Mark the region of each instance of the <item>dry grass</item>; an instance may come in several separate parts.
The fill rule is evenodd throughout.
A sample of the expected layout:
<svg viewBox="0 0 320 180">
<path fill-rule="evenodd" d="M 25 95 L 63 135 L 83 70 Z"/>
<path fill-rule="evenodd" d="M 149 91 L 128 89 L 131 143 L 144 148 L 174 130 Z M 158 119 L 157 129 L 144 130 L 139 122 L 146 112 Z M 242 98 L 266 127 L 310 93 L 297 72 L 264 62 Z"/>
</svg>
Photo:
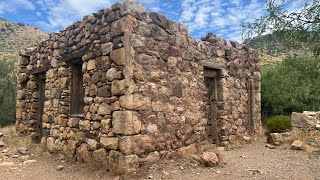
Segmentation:
<svg viewBox="0 0 320 180">
<path fill-rule="evenodd" d="M 309 144 L 313 146 L 319 146 L 320 148 L 320 132 L 316 130 L 312 130 L 306 129 L 304 130 L 300 130 L 292 131 L 292 143 L 295 140 L 300 140 Z"/>
<path fill-rule="evenodd" d="M 18 147 L 25 147 L 36 156 L 40 156 L 43 154 L 43 150 L 39 144 L 32 140 L 33 139 L 27 136 L 17 136 L 16 132 L 15 125 L 10 125 L 2 128 L 0 128 L 0 132 L 4 133 L 5 137 L 4 135 L 3 139 L 6 145 L 10 147 L 11 151 L 14 153 L 18 153 Z"/>
<path fill-rule="evenodd" d="M 292 134 L 291 143 L 296 140 L 299 140 L 305 142 L 306 145 L 303 147 L 304 151 L 310 154 L 312 154 L 320 151 L 320 132 L 316 130 L 310 129 L 305 129 L 303 130 L 298 130 L 292 131 Z"/>
<path fill-rule="evenodd" d="M 16 134 L 16 130 L 15 125 L 10 125 L 6 126 L 2 128 L 0 128 L 0 132 L 4 133 L 4 135 L 9 136 L 14 136 Z"/>
</svg>

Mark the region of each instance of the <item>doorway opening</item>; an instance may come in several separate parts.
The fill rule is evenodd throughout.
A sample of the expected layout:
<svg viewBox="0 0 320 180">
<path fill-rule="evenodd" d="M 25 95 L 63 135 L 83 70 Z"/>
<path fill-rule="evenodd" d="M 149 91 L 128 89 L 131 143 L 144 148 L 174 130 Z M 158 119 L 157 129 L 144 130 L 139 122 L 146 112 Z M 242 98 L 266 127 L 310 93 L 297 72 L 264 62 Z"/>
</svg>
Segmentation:
<svg viewBox="0 0 320 180">
<path fill-rule="evenodd" d="M 38 102 L 39 104 L 37 112 L 38 116 L 38 136 L 40 140 L 43 135 L 44 135 L 43 128 L 42 124 L 43 124 L 44 105 L 45 99 L 45 73 L 39 73 L 35 76 L 37 76 L 37 82 L 39 102 Z"/>
<path fill-rule="evenodd" d="M 219 135 L 219 131 L 218 122 L 219 124 L 218 117 L 218 102 L 219 104 L 218 95 L 219 89 L 218 89 L 219 69 L 205 68 L 204 71 L 205 84 L 207 88 L 207 105 L 208 109 L 207 109 L 209 120 L 206 128 L 206 132 L 208 139 L 212 141 L 211 142 L 216 144 L 220 144 Z"/>
</svg>

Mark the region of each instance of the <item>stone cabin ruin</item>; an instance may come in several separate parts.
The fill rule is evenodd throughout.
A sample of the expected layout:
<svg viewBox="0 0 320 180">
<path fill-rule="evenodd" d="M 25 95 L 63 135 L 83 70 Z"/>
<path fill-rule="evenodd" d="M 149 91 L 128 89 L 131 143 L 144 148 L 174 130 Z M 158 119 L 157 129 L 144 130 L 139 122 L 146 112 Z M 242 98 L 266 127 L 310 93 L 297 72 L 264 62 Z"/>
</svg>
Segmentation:
<svg viewBox="0 0 320 180">
<path fill-rule="evenodd" d="M 182 24 L 167 19 L 162 15 L 152 12 L 147 12 L 145 8 L 136 2 L 128 0 L 123 3 L 116 3 L 109 9 L 104 9 L 90 16 L 85 16 L 81 22 L 77 22 L 58 33 L 51 34 L 49 38 L 34 48 L 21 50 L 17 79 L 18 83 L 16 117 L 16 128 L 19 133 L 37 138 L 52 152 L 60 152 L 71 158 L 85 161 L 89 157 L 109 158 L 109 164 L 120 159 L 126 162 L 146 157 L 150 153 L 172 150 L 196 144 L 206 139 L 223 146 L 237 141 L 245 135 L 252 135 L 260 131 L 260 70 L 258 65 L 259 59 L 257 52 L 243 45 L 225 40 L 210 34 L 198 41 L 189 35 L 186 27 Z"/>
</svg>

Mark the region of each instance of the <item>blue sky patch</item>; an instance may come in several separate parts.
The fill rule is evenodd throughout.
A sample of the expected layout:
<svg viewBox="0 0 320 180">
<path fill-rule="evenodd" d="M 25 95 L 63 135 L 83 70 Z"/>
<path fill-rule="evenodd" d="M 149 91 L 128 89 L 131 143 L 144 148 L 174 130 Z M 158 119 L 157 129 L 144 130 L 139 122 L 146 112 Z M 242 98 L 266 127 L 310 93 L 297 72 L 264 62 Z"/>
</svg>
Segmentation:
<svg viewBox="0 0 320 180">
<path fill-rule="evenodd" d="M 241 41 L 241 21 L 249 22 L 264 15 L 264 0 L 137 0 L 141 3 L 150 11 L 154 11 L 160 13 L 173 20 L 181 22 L 187 25 L 190 34 L 199 39 L 210 32 L 229 40 Z M 101 9 L 108 8 L 113 4 L 122 1 L 116 0 L 2 0 L 0 3 L 0 17 L 16 23 L 25 23 L 37 27 L 42 30 L 49 33 L 61 30 L 76 21 L 81 20 L 83 16 L 88 15 Z M 293 0 L 289 0 L 287 5 L 290 11 L 298 11 L 303 5 L 302 1 Z"/>
</svg>

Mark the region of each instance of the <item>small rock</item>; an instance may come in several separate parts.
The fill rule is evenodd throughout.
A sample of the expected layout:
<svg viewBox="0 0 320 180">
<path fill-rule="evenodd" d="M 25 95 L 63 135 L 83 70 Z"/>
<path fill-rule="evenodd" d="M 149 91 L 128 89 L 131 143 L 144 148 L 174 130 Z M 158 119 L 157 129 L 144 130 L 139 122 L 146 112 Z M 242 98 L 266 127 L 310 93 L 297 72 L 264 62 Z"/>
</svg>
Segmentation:
<svg viewBox="0 0 320 180">
<path fill-rule="evenodd" d="M 266 147 L 270 149 L 276 149 L 276 146 L 275 145 L 267 144 L 266 143 Z"/>
<path fill-rule="evenodd" d="M 4 153 L 8 153 L 10 151 L 8 149 L 4 149 L 0 152 Z"/>
<path fill-rule="evenodd" d="M 12 162 L 2 162 L 1 164 L 0 162 L 0 167 L 10 167 L 16 165 Z"/>
<path fill-rule="evenodd" d="M 182 166 L 179 167 L 181 168 L 179 169 L 184 170 L 184 167 Z"/>
<path fill-rule="evenodd" d="M 18 147 L 18 151 L 22 154 L 24 155 L 28 153 L 28 148 L 24 147 Z"/>
<path fill-rule="evenodd" d="M 218 147 L 217 150 L 221 152 L 225 151 L 225 147 Z"/>
<path fill-rule="evenodd" d="M 291 144 L 290 149 L 295 150 L 302 150 L 304 145 L 304 142 L 299 140 L 296 140 Z"/>
<path fill-rule="evenodd" d="M 24 165 L 34 163 L 38 161 L 35 160 L 27 160 L 23 162 Z"/>
<path fill-rule="evenodd" d="M 316 125 L 316 129 L 319 130 L 320 130 L 320 121 L 317 121 Z"/>
<path fill-rule="evenodd" d="M 168 176 L 170 173 L 166 171 L 162 171 L 163 174 Z"/>
<path fill-rule="evenodd" d="M 58 165 L 56 168 L 57 171 L 60 171 L 64 169 L 64 166 L 62 165 Z"/>
<path fill-rule="evenodd" d="M 0 137 L 3 137 L 4 135 L 1 131 L 0 133 Z"/>
<path fill-rule="evenodd" d="M 213 152 L 209 151 L 206 151 L 205 153 L 204 151 L 201 157 L 203 161 L 205 166 L 208 167 L 212 167 L 218 164 L 219 162 L 218 156 Z"/>
<path fill-rule="evenodd" d="M 250 142 L 251 141 L 251 137 L 249 136 L 243 136 L 243 138 L 246 142 Z"/>
<path fill-rule="evenodd" d="M 24 161 L 28 160 L 30 158 L 29 155 L 24 155 L 26 156 L 21 156 L 21 159 Z"/>
<path fill-rule="evenodd" d="M 60 153 L 57 155 L 59 160 L 64 160 L 65 159 L 65 155 L 64 155 Z"/>
<path fill-rule="evenodd" d="M 12 158 L 18 158 L 20 156 L 18 155 L 12 155 Z"/>
<path fill-rule="evenodd" d="M 5 146 L 4 142 L 0 140 L 0 148 L 1 148 Z"/>
<path fill-rule="evenodd" d="M 285 140 L 283 136 L 281 135 L 283 134 L 277 133 L 269 133 L 267 136 L 267 142 L 270 144 L 278 146 L 285 142 Z"/>
<path fill-rule="evenodd" d="M 240 155 L 241 158 L 246 158 L 248 157 L 244 155 Z"/>
<path fill-rule="evenodd" d="M 153 176 L 149 175 L 151 176 L 148 176 L 149 179 L 153 179 Z"/>
</svg>

